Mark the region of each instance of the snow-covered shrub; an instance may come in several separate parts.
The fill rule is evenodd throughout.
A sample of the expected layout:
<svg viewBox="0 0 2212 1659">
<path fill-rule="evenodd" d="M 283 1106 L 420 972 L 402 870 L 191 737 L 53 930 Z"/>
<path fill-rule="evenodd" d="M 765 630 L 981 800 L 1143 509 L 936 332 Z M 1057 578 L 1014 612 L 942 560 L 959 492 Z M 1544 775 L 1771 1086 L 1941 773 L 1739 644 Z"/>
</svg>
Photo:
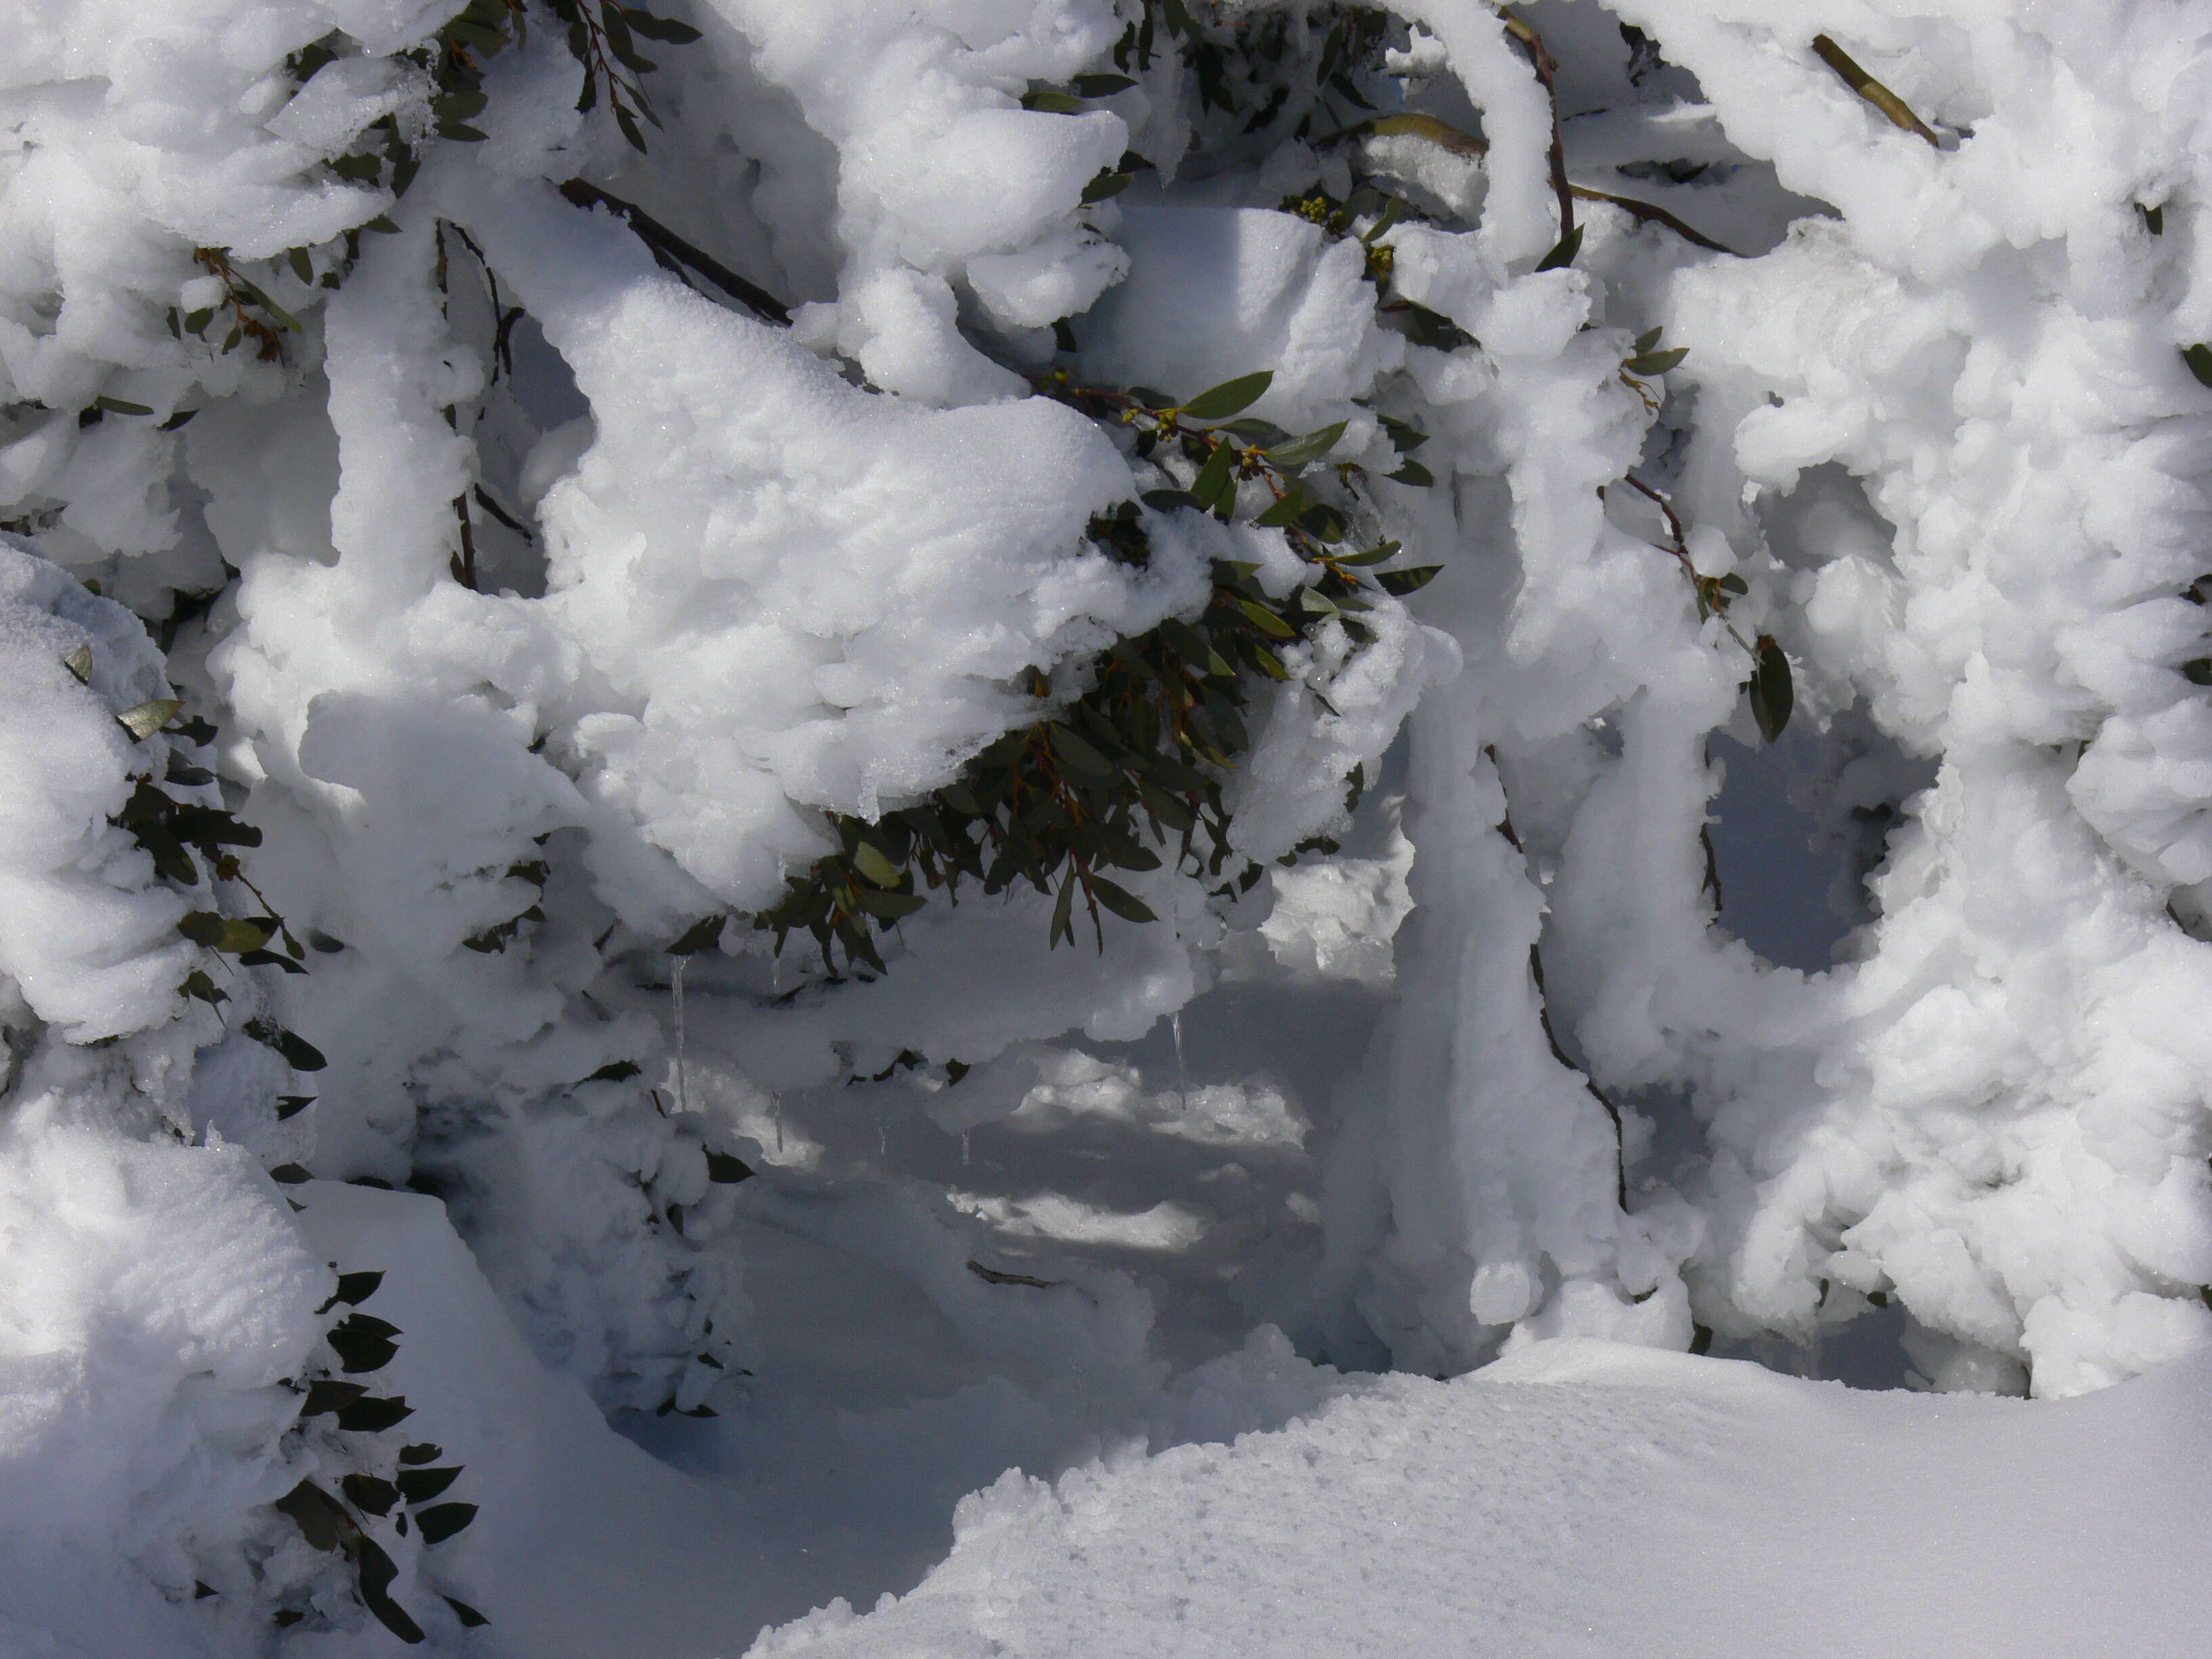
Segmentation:
<svg viewBox="0 0 2212 1659">
<path fill-rule="evenodd" d="M 2212 316 L 2200 223 L 2210 13 L 2120 1 L 2015 15 L 1953 0 L 696 0 L 658 14 L 615 0 L 54 0 L 20 8 L 0 81 L 0 894 L 14 1181 L 66 1120 L 73 1158 L 188 1168 L 265 1248 L 227 1266 L 276 1327 L 208 1317 L 222 1362 L 112 1395 L 134 1432 L 213 1387 L 196 1474 L 134 1462 L 115 1492 L 191 1487 L 122 1547 L 165 1589 L 220 1543 L 225 1606 L 424 1620 L 402 1439 L 320 1442 L 311 1354 L 337 1317 L 311 1254 L 318 1178 L 434 1194 L 539 1355 L 607 1410 L 705 1415 L 742 1397 L 753 1339 L 732 1229 L 742 1212 L 840 1230 L 969 1331 L 991 1324 L 975 1284 L 1051 1285 L 967 1261 L 947 1206 L 881 1165 L 824 1164 L 783 1119 L 877 1084 L 953 1133 L 1056 1107 L 1064 1041 L 1126 1043 L 1240 974 L 1380 1003 L 1375 1046 L 1321 1117 L 1320 1232 L 1270 1243 L 1271 1308 L 1310 1355 L 1452 1372 L 1545 1334 L 1803 1344 L 1894 1301 L 1927 1381 L 2078 1393 L 2212 1336 L 2201 1000 L 2212 987 L 2212 742 L 2199 541 Z M 1795 775 L 1857 926 L 1828 966 L 1777 967 L 1721 925 L 1715 736 Z M 1009 1321 L 991 1341 L 1133 1397 L 1154 1374 L 1139 1288 L 1123 1278 L 1087 1312 Z M 82 1276 L 74 1317 L 167 1334 L 161 1297 Z M 179 1210 L 121 1181 L 117 1210 L 157 1236 Z"/>
</svg>

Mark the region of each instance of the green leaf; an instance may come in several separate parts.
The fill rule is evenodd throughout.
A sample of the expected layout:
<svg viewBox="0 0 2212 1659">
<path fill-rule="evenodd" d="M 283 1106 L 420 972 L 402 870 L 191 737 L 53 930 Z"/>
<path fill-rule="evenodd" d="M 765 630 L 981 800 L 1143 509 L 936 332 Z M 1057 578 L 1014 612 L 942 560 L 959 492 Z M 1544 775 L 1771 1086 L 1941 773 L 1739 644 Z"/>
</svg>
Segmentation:
<svg viewBox="0 0 2212 1659">
<path fill-rule="evenodd" d="M 289 1030 L 279 1027 L 275 1029 L 271 1045 L 295 1071 L 313 1072 L 324 1069 L 327 1063 L 325 1057 L 314 1046 Z"/>
<path fill-rule="evenodd" d="M 1251 600 L 1239 599 L 1236 601 L 1238 610 L 1265 634 L 1273 638 L 1290 639 L 1297 637 L 1296 629 L 1275 612 Z"/>
<path fill-rule="evenodd" d="M 718 943 L 728 918 L 726 914 L 718 913 L 695 923 L 666 948 L 670 954 L 685 956 L 695 954 L 711 948 Z"/>
<path fill-rule="evenodd" d="M 283 1185 L 301 1184 L 313 1179 L 312 1174 L 304 1167 L 294 1162 L 270 1168 L 268 1172 L 273 1181 Z"/>
<path fill-rule="evenodd" d="M 370 1313 L 349 1314 L 331 1328 L 323 1339 L 338 1358 L 338 1369 L 349 1376 L 361 1371 L 381 1370 L 399 1351 L 399 1344 L 391 1340 L 400 1334 L 398 1327 Z"/>
<path fill-rule="evenodd" d="M 363 1270 L 339 1274 L 333 1296 L 317 1312 L 321 1312 L 337 1304 L 356 1306 L 374 1294 L 380 1287 L 385 1275 L 381 1270 Z"/>
<path fill-rule="evenodd" d="M 1430 566 L 1398 568 L 1377 573 L 1376 580 L 1384 591 L 1396 597 L 1405 597 L 1425 586 L 1440 573 L 1441 566 Z"/>
<path fill-rule="evenodd" d="M 1384 562 L 1401 550 L 1401 543 L 1394 539 L 1386 541 L 1356 554 L 1332 556 L 1338 563 L 1350 567 L 1367 567 Z"/>
<path fill-rule="evenodd" d="M 1688 355 L 1687 348 L 1675 348 L 1667 350 L 1642 353 L 1626 361 L 1622 367 L 1631 374 L 1644 377 L 1654 377 L 1666 373 L 1680 364 Z"/>
<path fill-rule="evenodd" d="M 1299 467 L 1328 453 L 1342 437 L 1348 422 L 1340 421 L 1264 452 L 1270 462 L 1285 469 Z"/>
<path fill-rule="evenodd" d="M 1138 898 L 1107 878 L 1094 872 L 1090 876 L 1089 890 L 1097 902 L 1115 915 L 1133 922 L 1148 922 L 1157 921 L 1156 914 Z"/>
<path fill-rule="evenodd" d="M 1072 902 L 1076 883 L 1072 873 L 1063 880 L 1055 903 L 1048 930 L 1048 948 L 1055 948 L 1063 935 L 1073 945 Z"/>
<path fill-rule="evenodd" d="M 358 1529 L 338 1501 L 310 1481 L 303 1480 L 271 1506 L 295 1521 L 310 1547 L 325 1552 L 337 1552 L 343 1539 Z"/>
<path fill-rule="evenodd" d="M 866 914 L 886 921 L 899 921 L 926 908 L 926 897 L 918 894 L 884 891 L 862 888 L 855 890 L 855 899 L 859 908 Z"/>
<path fill-rule="evenodd" d="M 1239 413 L 1262 397 L 1273 381 L 1272 370 L 1261 370 L 1223 382 L 1201 392 L 1180 406 L 1180 413 L 1191 419 L 1208 421 L 1224 419 Z"/>
<path fill-rule="evenodd" d="M 1389 480 L 1416 487 L 1429 487 L 1435 483 L 1434 477 L 1425 466 L 1418 461 L 1404 458 L 1397 470 L 1385 475 Z"/>
<path fill-rule="evenodd" d="M 444 1454 L 441 1447 L 433 1443 L 417 1443 L 403 1446 L 398 1454 L 398 1461 L 402 1465 L 415 1466 L 434 1462 Z"/>
<path fill-rule="evenodd" d="M 1251 521 L 1257 526 L 1272 528 L 1283 527 L 1293 523 L 1299 514 L 1315 503 L 1301 485 L 1293 484 L 1291 488 Z"/>
<path fill-rule="evenodd" d="M 1536 271 L 1542 272 L 1571 265 L 1578 252 L 1583 240 L 1583 228 L 1578 224 L 1565 234 L 1534 267 Z"/>
<path fill-rule="evenodd" d="M 313 1103 L 317 1097 L 282 1096 L 277 1097 L 276 1116 L 279 1121 L 287 1121 Z"/>
<path fill-rule="evenodd" d="M 391 1482 L 359 1471 L 343 1476 L 340 1484 L 346 1498 L 362 1512 L 380 1516 L 386 1515 L 399 1498 L 399 1489 Z"/>
<path fill-rule="evenodd" d="M 336 1409 L 336 1422 L 340 1430 L 355 1432 L 379 1432 L 394 1426 L 413 1414 L 413 1408 L 406 1405 L 404 1396 L 381 1397 L 363 1396 Z"/>
<path fill-rule="evenodd" d="M 363 1604 L 394 1634 L 410 1645 L 424 1641 L 425 1634 L 400 1605 L 389 1595 L 389 1587 L 397 1578 L 397 1568 L 387 1553 L 373 1540 L 356 1532 L 352 1542 L 357 1585 Z"/>
<path fill-rule="evenodd" d="M 1080 202 L 1085 205 L 1108 199 L 1121 193 L 1133 180 L 1134 174 L 1103 169 L 1085 185 L 1080 196 Z"/>
<path fill-rule="evenodd" d="M 2199 343 L 2181 349 L 2181 354 L 2188 368 L 2197 380 L 2209 387 L 2212 387 L 2212 345 Z"/>
<path fill-rule="evenodd" d="M 1020 100 L 1023 108 L 1036 112 L 1067 114 L 1081 112 L 1085 106 L 1081 99 L 1068 92 L 1049 87 L 1038 87 L 1025 92 Z"/>
<path fill-rule="evenodd" d="M 93 665 L 93 659 L 88 645 L 80 645 L 63 658 L 63 665 L 82 683 L 88 684 Z"/>
<path fill-rule="evenodd" d="M 627 9 L 629 27 L 636 34 L 666 44 L 684 45 L 694 43 L 702 38 L 701 32 L 692 26 L 678 21 L 653 15 L 631 5 Z"/>
<path fill-rule="evenodd" d="M 1237 454 L 1232 444 L 1222 443 L 1212 451 L 1190 485 L 1189 492 L 1202 507 L 1211 510 L 1222 508 L 1233 501 Z"/>
<path fill-rule="evenodd" d="M 1157 511 L 1166 512 L 1187 507 L 1196 508 L 1200 504 L 1197 498 L 1186 490 L 1176 489 L 1158 489 L 1144 491 L 1140 496 L 1145 505 Z"/>
<path fill-rule="evenodd" d="M 425 1504 L 445 1491 L 463 1472 L 461 1465 L 425 1468 L 403 1468 L 397 1475 L 397 1492 L 410 1505 Z"/>
<path fill-rule="evenodd" d="M 755 1172 L 742 1159 L 732 1154 L 712 1149 L 706 1149 L 705 1156 L 709 1182 L 723 1184 L 734 1184 L 750 1178 Z"/>
<path fill-rule="evenodd" d="M 240 953 L 238 959 L 240 965 L 248 967 L 275 966 L 289 974 L 303 975 L 307 971 L 303 965 L 288 957 L 264 949 L 256 949 Z"/>
<path fill-rule="evenodd" d="M 473 1521 L 477 1513 L 477 1505 L 463 1503 L 449 1503 L 431 1506 L 416 1512 L 414 1519 L 425 1544 L 439 1543 L 461 1531 Z"/>
<path fill-rule="evenodd" d="M 580 1081 L 588 1082 L 600 1081 L 620 1082 L 639 1075 L 641 1068 L 635 1060 L 623 1060 L 605 1064 Z"/>
<path fill-rule="evenodd" d="M 178 931 L 193 943 L 225 952 L 238 953 L 264 949 L 276 929 L 258 919 L 228 918 L 214 912 L 195 911 L 187 913 L 178 923 Z"/>
<path fill-rule="evenodd" d="M 1663 327 L 1655 327 L 1646 331 L 1636 337 L 1632 347 L 1632 355 L 1640 355 L 1650 352 L 1656 347 L 1663 334 Z"/>
<path fill-rule="evenodd" d="M 441 1593 L 441 1597 L 453 1611 L 460 1625 L 465 1628 L 474 1628 L 489 1626 L 490 1620 L 486 1616 L 470 1605 L 451 1595 Z"/>
<path fill-rule="evenodd" d="M 1108 72 L 1094 72 L 1074 76 L 1072 84 L 1076 93 L 1085 99 L 1102 99 L 1135 86 L 1137 82 L 1128 76 Z"/>
<path fill-rule="evenodd" d="M 127 416 L 149 416 L 155 411 L 149 406 L 100 393 L 93 399 L 94 405 L 107 412 Z"/>
<path fill-rule="evenodd" d="M 882 850 L 866 839 L 861 839 L 854 848 L 851 858 L 854 866 L 866 879 L 881 888 L 896 888 L 902 880 L 901 872 Z"/>
<path fill-rule="evenodd" d="M 2180 672 L 2191 682 L 2200 686 L 2212 686 L 2212 658 L 2200 658 L 2183 663 L 2180 666 Z"/>
<path fill-rule="evenodd" d="M 1050 726 L 1048 734 L 1053 751 L 1062 763 L 1076 771 L 1100 779 L 1109 779 L 1118 775 L 1118 769 L 1093 745 L 1065 725 L 1055 722 Z"/>
<path fill-rule="evenodd" d="M 1764 738 L 1770 744 L 1778 740 L 1788 724 L 1794 704 L 1794 691 L 1787 657 L 1771 635 L 1760 635 L 1756 643 L 1753 671 L 1748 684 L 1753 711 Z"/>
</svg>

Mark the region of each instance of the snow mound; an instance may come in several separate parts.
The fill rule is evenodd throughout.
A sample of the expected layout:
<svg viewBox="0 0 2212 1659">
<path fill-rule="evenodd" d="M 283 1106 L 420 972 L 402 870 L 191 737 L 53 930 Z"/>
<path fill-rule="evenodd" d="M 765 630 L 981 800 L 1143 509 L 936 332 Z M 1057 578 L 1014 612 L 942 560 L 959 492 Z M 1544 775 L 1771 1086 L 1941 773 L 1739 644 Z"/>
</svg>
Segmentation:
<svg viewBox="0 0 2212 1659">
<path fill-rule="evenodd" d="M 2212 1514 L 2212 1439 L 2201 1423 L 2212 1362 L 2192 1357 L 2088 1399 L 2058 1402 L 1854 1392 L 1723 1362 L 1572 1338 L 1536 1346 L 1451 1383 L 1395 1375 L 1278 1431 L 1073 1470 L 1053 1486 L 1014 1473 L 962 1504 L 952 1556 L 911 1594 L 860 1618 L 841 1602 L 759 1640 L 753 1659 L 982 1659 L 1221 1655 L 1814 1656 L 1895 1653 L 2178 1656 L 2199 1652 L 2212 1600 L 2193 1564 Z"/>
</svg>

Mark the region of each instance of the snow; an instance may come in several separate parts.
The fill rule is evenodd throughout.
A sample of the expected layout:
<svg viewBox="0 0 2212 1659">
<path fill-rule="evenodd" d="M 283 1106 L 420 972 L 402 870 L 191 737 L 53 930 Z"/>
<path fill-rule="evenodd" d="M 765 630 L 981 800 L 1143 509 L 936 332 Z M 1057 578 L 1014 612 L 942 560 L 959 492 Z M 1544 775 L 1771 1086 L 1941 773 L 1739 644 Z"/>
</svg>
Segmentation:
<svg viewBox="0 0 2212 1659">
<path fill-rule="evenodd" d="M 1325 1407 L 1280 1430 L 1088 1464 L 1049 1484 L 1014 1472 L 961 1504 L 951 1554 L 915 1589 L 859 1617 L 842 1603 L 763 1636 L 749 1651 L 759 1659 L 1007 1655 L 1035 1659 L 1162 1654 L 1700 1656 L 1903 1653 L 2179 1656 L 2197 1650 L 2209 1599 L 2193 1571 L 2212 1453 L 2200 1424 L 2207 1364 L 2185 1360 L 2087 1400 L 2051 1403 L 1856 1393 L 1726 1363 L 1577 1338 L 1534 1347 L 1452 1382 L 1398 1376 L 1347 1385 Z"/>
<path fill-rule="evenodd" d="M 1535 0 L 1520 8 L 1400 0 L 1366 58 L 1323 6 L 1189 0 L 1225 70 L 1134 0 L 671 0 L 639 152 L 556 19 L 477 57 L 486 105 L 451 136 L 453 44 L 514 9 L 445 0 L 16 0 L 0 74 L 0 1648 L 27 1654 L 388 1653 L 358 1571 L 274 1504 L 305 1480 L 345 1493 L 434 1652 L 661 1656 L 763 1652 L 2194 1652 L 2212 1269 L 2212 756 L 2203 472 L 2212 449 L 2211 0 Z M 1286 471 L 1343 506 L 1340 544 L 1436 580 L 1279 641 L 1280 679 L 1247 675 L 1222 866 L 1125 872 L 1153 915 L 1052 949 L 1048 892 L 940 895 L 878 935 L 887 971 L 842 969 L 750 924 L 857 819 L 922 806 L 982 750 L 1087 696 L 1115 643 L 1204 616 L 1224 561 L 1283 602 L 1316 575 L 1267 507 Z M 1204 447 L 1097 410 L 1140 387 L 1171 404 L 1265 369 L 1245 419 L 1342 434 L 1325 457 L 1246 466 L 1233 524 L 1177 503 Z M 385 1274 L 362 1315 L 396 1325 L 404 1432 L 297 1414 L 339 1360 L 331 1273 Z M 372 1503 L 413 1433 L 462 1463 L 475 1525 L 434 1545 Z M 1745 682 L 1779 651 L 1795 693 L 1788 734 L 1764 741 Z M 149 811 L 221 827 L 184 879 Z M 1910 131 L 1833 69 L 1843 50 L 1917 112 Z M 1406 216 L 1331 216 L 1359 185 L 1403 191 Z M 272 939 L 261 952 L 208 947 L 210 910 Z"/>
</svg>

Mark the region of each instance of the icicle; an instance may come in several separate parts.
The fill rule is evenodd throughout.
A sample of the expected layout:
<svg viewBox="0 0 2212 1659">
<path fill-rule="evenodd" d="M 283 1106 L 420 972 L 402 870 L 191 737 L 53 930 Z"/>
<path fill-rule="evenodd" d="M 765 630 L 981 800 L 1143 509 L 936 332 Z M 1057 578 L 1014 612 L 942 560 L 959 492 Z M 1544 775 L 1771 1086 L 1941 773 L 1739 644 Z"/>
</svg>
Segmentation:
<svg viewBox="0 0 2212 1659">
<path fill-rule="evenodd" d="M 684 987 L 690 957 L 678 955 L 674 961 L 672 984 L 675 1040 L 674 1081 L 679 1114 L 688 1112 L 688 1097 L 685 1071 L 685 1033 Z"/>
</svg>

